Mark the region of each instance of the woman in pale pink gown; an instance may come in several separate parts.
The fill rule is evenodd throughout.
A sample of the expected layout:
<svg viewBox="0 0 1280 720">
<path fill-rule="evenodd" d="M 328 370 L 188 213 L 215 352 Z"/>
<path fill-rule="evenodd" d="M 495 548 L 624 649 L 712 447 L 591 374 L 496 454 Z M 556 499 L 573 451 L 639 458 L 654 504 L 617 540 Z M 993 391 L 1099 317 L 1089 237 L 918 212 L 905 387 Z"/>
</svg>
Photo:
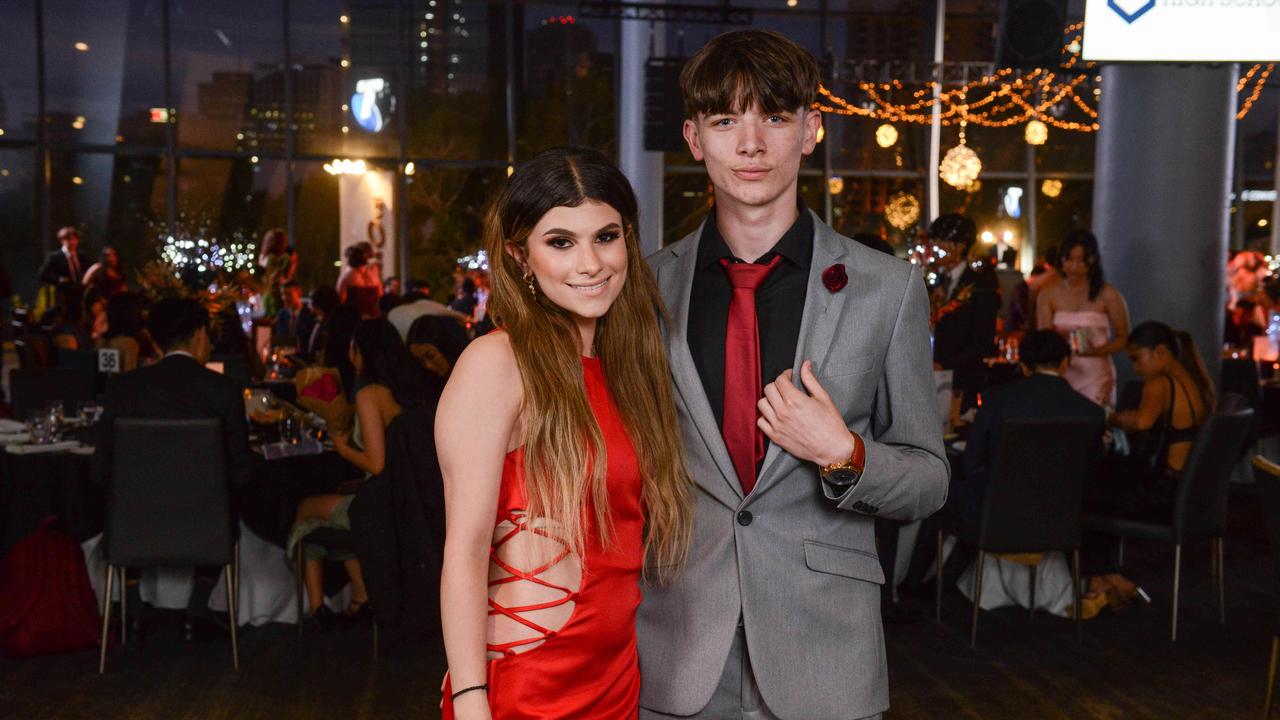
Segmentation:
<svg viewBox="0 0 1280 720">
<path fill-rule="evenodd" d="M 1110 355 L 1123 351 L 1130 328 L 1128 312 L 1123 296 L 1112 286 L 1105 282 L 1096 238 L 1087 231 L 1077 230 L 1069 234 L 1060 246 L 1061 281 L 1041 292 L 1037 308 L 1038 327 L 1054 329 L 1065 337 L 1072 346 L 1073 355 L 1065 378 L 1075 390 L 1099 405 L 1114 408 L 1116 391 L 1116 370 Z"/>
</svg>

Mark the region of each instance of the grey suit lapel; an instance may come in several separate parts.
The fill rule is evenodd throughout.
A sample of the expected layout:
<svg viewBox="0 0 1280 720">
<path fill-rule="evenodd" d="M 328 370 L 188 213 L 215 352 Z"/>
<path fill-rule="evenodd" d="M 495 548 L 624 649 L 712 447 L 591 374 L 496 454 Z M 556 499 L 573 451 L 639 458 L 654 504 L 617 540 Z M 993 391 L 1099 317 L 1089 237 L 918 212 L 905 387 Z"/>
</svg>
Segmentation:
<svg viewBox="0 0 1280 720">
<path fill-rule="evenodd" d="M 802 387 L 799 377 L 801 363 L 807 359 L 812 361 L 815 373 L 819 375 L 825 364 L 842 314 L 853 289 L 847 287 L 837 292 L 827 291 L 822 276 L 824 271 L 836 263 L 844 261 L 848 254 L 847 241 L 814 215 L 814 228 L 813 253 L 809 274 L 806 299 L 793 367 L 794 382 Z M 769 443 L 754 493 L 760 493 L 797 461 L 774 443 Z"/>
<path fill-rule="evenodd" d="M 668 298 L 671 323 L 667 333 L 667 347 L 675 387 L 708 451 L 720 471 L 721 478 L 694 478 L 699 485 L 731 506 L 736 506 L 743 497 L 742 490 L 690 351 L 687 339 L 687 328 L 693 276 L 696 269 L 697 243 L 682 243 L 679 252 L 670 249 L 678 258 L 658 279 L 663 297 Z M 700 236 L 700 228 L 691 237 Z"/>
</svg>

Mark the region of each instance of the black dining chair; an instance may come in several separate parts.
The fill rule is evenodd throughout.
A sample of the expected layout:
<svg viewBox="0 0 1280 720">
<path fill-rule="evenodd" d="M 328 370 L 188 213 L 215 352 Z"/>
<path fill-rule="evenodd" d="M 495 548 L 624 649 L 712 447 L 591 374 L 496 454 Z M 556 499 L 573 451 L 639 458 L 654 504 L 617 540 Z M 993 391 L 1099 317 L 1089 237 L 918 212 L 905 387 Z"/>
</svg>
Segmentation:
<svg viewBox="0 0 1280 720">
<path fill-rule="evenodd" d="M 1080 513 L 1084 478 L 1100 466 L 1102 426 L 1096 421 L 1073 419 L 1011 420 L 1004 423 L 984 494 L 980 521 L 976 527 L 964 526 L 951 519 L 941 517 L 937 539 L 937 578 L 942 579 L 942 546 L 946 534 L 977 548 L 973 595 L 974 604 L 971 628 L 971 648 L 976 642 L 985 553 L 1025 553 L 1060 551 L 1071 555 L 1073 575 L 1073 603 L 1077 642 L 1081 640 L 1080 595 Z M 936 583 L 936 620 L 941 623 L 942 581 Z M 1036 566 L 1031 567 L 1031 605 L 1034 610 Z"/>
<path fill-rule="evenodd" d="M 30 331 L 15 339 L 15 347 L 19 361 L 19 367 L 25 369 L 36 369 L 49 367 L 51 363 L 52 347 L 48 336 L 38 331 Z"/>
<path fill-rule="evenodd" d="M 1260 498 L 1269 541 L 1275 579 L 1280 582 L 1280 466 L 1260 456 L 1255 456 L 1253 460 L 1254 472 L 1258 494 Z M 1270 719 L 1277 671 L 1277 665 L 1280 660 L 1280 615 L 1273 620 L 1272 643 L 1264 706 L 1264 720 Z"/>
<path fill-rule="evenodd" d="M 218 419 L 158 419 L 116 418 L 113 430 L 114 450 L 109 487 L 103 555 L 107 565 L 99 672 L 104 674 L 114 578 L 120 577 L 122 626 L 127 621 L 127 594 L 124 590 L 125 569 L 164 566 L 224 566 L 233 666 L 238 670 L 238 524 L 232 511 L 223 427 Z"/>
<path fill-rule="evenodd" d="M 9 372 L 10 396 L 14 417 L 19 420 L 24 420 L 55 402 L 62 402 L 66 413 L 71 414 L 77 412 L 77 402 L 94 400 L 93 376 L 75 368 L 17 368 Z"/>
<path fill-rule="evenodd" d="M 1187 543 L 1209 540 L 1211 547 L 1211 576 L 1215 585 L 1220 622 L 1225 624 L 1225 601 L 1223 561 L 1228 496 L 1231 471 L 1247 440 L 1253 423 L 1253 410 L 1245 409 L 1230 413 L 1218 412 L 1211 414 L 1199 431 L 1183 469 L 1178 475 L 1171 518 L 1168 524 L 1156 523 L 1092 513 L 1083 516 L 1084 530 L 1115 536 L 1123 543 L 1125 538 L 1174 544 L 1174 567 L 1171 609 L 1171 641 L 1176 642 L 1177 636 L 1182 550 Z"/>
</svg>

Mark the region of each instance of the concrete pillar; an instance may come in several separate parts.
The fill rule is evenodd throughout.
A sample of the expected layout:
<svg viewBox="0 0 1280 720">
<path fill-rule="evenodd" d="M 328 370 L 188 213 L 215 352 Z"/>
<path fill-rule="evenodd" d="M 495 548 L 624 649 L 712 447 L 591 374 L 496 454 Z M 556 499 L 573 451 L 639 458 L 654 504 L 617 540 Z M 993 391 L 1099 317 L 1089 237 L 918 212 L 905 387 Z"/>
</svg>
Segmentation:
<svg viewBox="0 0 1280 720">
<path fill-rule="evenodd" d="M 643 252 L 646 256 L 662 248 L 663 157 L 662 152 L 649 152 L 644 149 L 645 79 L 645 64 L 650 55 L 651 33 L 653 38 L 653 54 L 661 56 L 664 51 L 665 24 L 622 19 L 621 24 L 618 124 L 618 164 L 633 186 L 639 205 L 639 232 Z"/>
<path fill-rule="evenodd" d="M 1238 64 L 1194 65 L 1129 64 L 1104 66 L 1099 110 L 1100 126 L 1096 146 L 1093 228 L 1098 237 L 1107 278 L 1126 298 L 1133 324 L 1156 319 L 1192 333 L 1216 383 L 1219 373 L 1225 297 L 1225 264 L 1228 244 Z"/>
</svg>

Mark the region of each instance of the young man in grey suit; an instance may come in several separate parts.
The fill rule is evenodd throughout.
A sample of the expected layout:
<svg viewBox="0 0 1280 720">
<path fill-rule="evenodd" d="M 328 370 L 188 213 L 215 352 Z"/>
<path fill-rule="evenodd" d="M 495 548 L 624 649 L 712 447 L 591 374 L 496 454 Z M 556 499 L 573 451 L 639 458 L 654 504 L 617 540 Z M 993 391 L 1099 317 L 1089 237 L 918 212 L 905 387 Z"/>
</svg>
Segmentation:
<svg viewBox="0 0 1280 720">
<path fill-rule="evenodd" d="M 681 572 L 669 585 L 647 584 L 638 618 L 642 718 L 858 718 L 878 716 L 889 699 L 879 602 L 883 575 L 874 544 L 874 517 L 911 520 L 933 514 L 945 501 L 948 475 L 937 414 L 928 331 L 928 303 L 921 275 L 908 264 L 843 238 L 800 204 L 797 181 L 802 158 L 813 152 L 822 117 L 812 108 L 820 77 L 813 56 L 778 33 L 748 29 L 718 36 L 689 61 L 680 77 L 685 105 L 684 135 L 695 159 L 704 162 L 715 189 L 715 205 L 701 229 L 649 258 L 672 318 L 665 327 L 688 465 L 698 491 L 691 552 Z"/>
</svg>

